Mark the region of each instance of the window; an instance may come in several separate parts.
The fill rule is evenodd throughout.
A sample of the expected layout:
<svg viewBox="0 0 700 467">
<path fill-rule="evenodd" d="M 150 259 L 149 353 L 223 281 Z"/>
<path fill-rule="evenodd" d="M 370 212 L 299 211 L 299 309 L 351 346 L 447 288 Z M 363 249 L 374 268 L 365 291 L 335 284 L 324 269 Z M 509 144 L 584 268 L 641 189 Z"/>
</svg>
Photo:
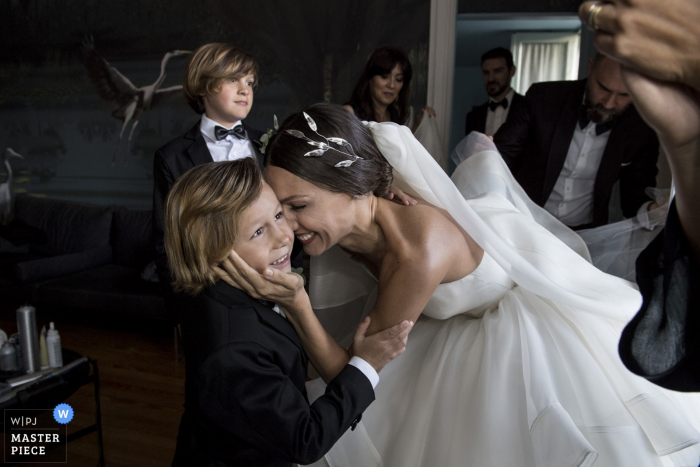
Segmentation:
<svg viewBox="0 0 700 467">
<path fill-rule="evenodd" d="M 580 44 L 580 32 L 574 33 L 517 33 L 512 35 L 511 42 L 511 48 L 516 68 L 516 73 L 512 81 L 512 86 L 518 93 L 525 94 L 532 83 L 547 81 L 570 80 L 578 79 Z"/>
</svg>

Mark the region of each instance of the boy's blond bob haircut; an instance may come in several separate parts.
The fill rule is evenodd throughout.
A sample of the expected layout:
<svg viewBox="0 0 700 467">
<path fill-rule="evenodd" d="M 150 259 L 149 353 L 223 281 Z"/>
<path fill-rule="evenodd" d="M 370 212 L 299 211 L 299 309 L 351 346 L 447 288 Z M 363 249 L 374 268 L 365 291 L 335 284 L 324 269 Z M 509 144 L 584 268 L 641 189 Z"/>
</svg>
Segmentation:
<svg viewBox="0 0 700 467">
<path fill-rule="evenodd" d="M 223 81 L 239 79 L 252 73 L 256 86 L 258 78 L 258 65 L 250 54 L 232 45 L 223 43 L 209 43 L 198 48 L 187 62 L 184 73 L 184 82 L 183 89 L 185 97 L 192 108 L 198 113 L 205 113 L 203 95 L 212 95 L 220 92 Z"/>
<path fill-rule="evenodd" d="M 225 259 L 233 248 L 238 234 L 239 220 L 244 210 L 257 200 L 262 190 L 262 175 L 255 160 L 250 157 L 241 160 L 222 162 L 214 162 L 198 166 L 188 171 L 176 181 L 167 198 L 165 207 L 164 240 L 169 267 L 174 280 L 172 284 L 174 291 L 197 295 L 206 287 L 214 284 L 219 279 L 212 267 Z"/>
</svg>

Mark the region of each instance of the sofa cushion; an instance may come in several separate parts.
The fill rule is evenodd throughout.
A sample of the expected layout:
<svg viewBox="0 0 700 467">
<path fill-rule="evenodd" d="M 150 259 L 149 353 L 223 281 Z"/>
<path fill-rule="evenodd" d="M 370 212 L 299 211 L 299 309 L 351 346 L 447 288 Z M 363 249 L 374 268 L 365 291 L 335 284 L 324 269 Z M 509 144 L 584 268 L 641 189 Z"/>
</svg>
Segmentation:
<svg viewBox="0 0 700 467">
<path fill-rule="evenodd" d="M 47 237 L 47 242 L 43 244 L 31 244 L 30 251 L 47 255 L 59 255 L 84 251 L 97 247 L 109 244 L 109 238 L 113 214 L 111 208 L 67 201 L 33 197 L 26 195 L 19 195 L 15 201 L 14 217 L 30 226 L 43 230 Z"/>
<path fill-rule="evenodd" d="M 158 284 L 142 280 L 139 275 L 140 271 L 134 268 L 112 264 L 106 264 L 99 267 L 62 277 L 39 284 L 35 292 L 36 301 L 48 304 L 58 304 L 62 306 L 93 310 L 107 316 L 111 314 L 115 316 L 134 316 L 157 319 L 166 319 L 164 300 L 160 294 Z"/>
<path fill-rule="evenodd" d="M 153 259 L 155 255 L 152 239 L 152 211 L 131 211 L 124 208 L 118 208 L 114 213 L 112 229 L 113 262 L 119 265 L 135 267 L 141 269 Z"/>
<path fill-rule="evenodd" d="M 25 245 L 32 244 L 40 245 L 47 243 L 47 237 L 44 231 L 40 229 L 27 224 L 20 220 L 15 218 L 7 225 L 0 225 L 0 239 L 7 241 L 17 248 Z"/>
<path fill-rule="evenodd" d="M 14 265 L 15 278 L 23 283 L 48 279 L 77 272 L 95 267 L 110 262 L 112 257 L 112 248 L 108 245 L 104 245 L 83 252 L 52 256 L 26 261 L 19 262 Z"/>
<path fill-rule="evenodd" d="M 25 244 L 20 246 L 15 245 L 8 240 L 0 236 L 0 255 L 7 253 L 29 253 L 29 245 Z"/>
<path fill-rule="evenodd" d="M 40 259 L 44 256 L 28 253 L 0 253 L 0 301 L 4 304 L 12 303 L 19 304 L 22 302 L 32 302 L 34 284 L 30 284 L 20 283 L 16 278 L 14 267 L 18 262 L 30 261 Z"/>
</svg>

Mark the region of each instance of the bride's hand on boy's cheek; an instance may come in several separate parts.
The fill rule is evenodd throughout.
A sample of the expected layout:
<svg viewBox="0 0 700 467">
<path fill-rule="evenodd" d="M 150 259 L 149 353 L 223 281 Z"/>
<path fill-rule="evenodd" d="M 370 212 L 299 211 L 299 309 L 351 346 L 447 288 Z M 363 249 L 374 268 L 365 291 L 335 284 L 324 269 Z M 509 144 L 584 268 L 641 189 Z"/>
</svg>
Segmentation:
<svg viewBox="0 0 700 467">
<path fill-rule="evenodd" d="M 236 252 L 232 251 L 229 256 L 218 265 L 213 267 L 219 277 L 230 285 L 243 290 L 255 298 L 263 299 L 276 302 L 285 307 L 293 307 L 298 305 L 299 294 L 306 295 L 303 286 L 303 278 L 297 274 L 283 272 L 269 268 L 265 272 L 265 277 L 247 264 Z"/>
<path fill-rule="evenodd" d="M 390 191 L 386 198 L 407 206 L 414 205 L 418 202 L 405 193 L 399 188 L 392 184 L 389 189 Z"/>
<path fill-rule="evenodd" d="M 219 278 L 228 284 L 236 288 L 246 291 L 248 291 L 241 282 L 241 275 L 230 260 L 227 258 L 217 265 L 212 266 L 212 268 Z"/>
</svg>

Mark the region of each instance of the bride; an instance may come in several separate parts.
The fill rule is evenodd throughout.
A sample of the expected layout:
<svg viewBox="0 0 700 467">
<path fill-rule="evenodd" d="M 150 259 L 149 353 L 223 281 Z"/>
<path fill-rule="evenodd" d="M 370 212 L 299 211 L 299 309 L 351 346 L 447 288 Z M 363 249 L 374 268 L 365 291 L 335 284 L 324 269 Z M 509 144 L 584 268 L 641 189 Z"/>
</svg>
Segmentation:
<svg viewBox="0 0 700 467">
<path fill-rule="evenodd" d="M 626 466 L 697 466 L 700 461 L 697 397 L 664 391 L 627 371 L 616 354 L 620 331 L 640 307 L 641 297 L 632 283 L 603 273 L 591 265 L 586 247 L 577 235 L 529 200 L 494 149 L 480 152 L 459 166 L 450 180 L 407 128 L 390 123 L 362 123 L 337 105 L 318 104 L 288 118 L 268 146 L 265 176 L 283 206 L 285 216 L 312 260 L 309 295 L 318 319 L 335 339 L 347 346 L 359 320 L 371 316 L 370 335 L 405 319 L 416 321 L 404 354 L 383 369 L 375 398 L 356 430 L 348 431 L 319 464 L 334 466 Z M 279 301 L 284 294 L 304 293 L 252 274 L 238 260 L 227 268 L 234 280 L 257 295 Z M 419 201 L 418 206 L 405 206 L 382 199 L 393 179 L 393 183 Z M 320 381 L 311 381 L 308 393 L 324 391 Z"/>
</svg>

